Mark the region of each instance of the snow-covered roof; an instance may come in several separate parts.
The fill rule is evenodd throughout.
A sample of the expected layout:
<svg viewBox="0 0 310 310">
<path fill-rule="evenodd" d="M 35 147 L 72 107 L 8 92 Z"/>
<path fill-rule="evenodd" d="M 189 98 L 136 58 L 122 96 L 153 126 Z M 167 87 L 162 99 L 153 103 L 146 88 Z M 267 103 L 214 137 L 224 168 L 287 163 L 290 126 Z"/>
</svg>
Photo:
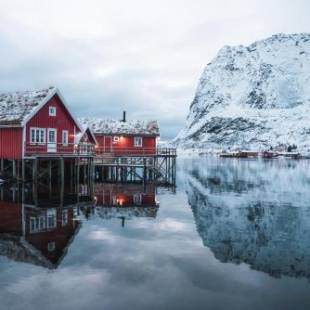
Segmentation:
<svg viewBox="0 0 310 310">
<path fill-rule="evenodd" d="M 80 132 L 76 133 L 75 138 L 75 144 L 78 144 L 86 132 L 89 131 L 90 134 L 96 144 L 97 144 L 97 141 L 95 136 L 93 132 L 90 127 L 86 124 L 79 122 L 79 126 L 81 130 Z"/>
<path fill-rule="evenodd" d="M 130 120 L 125 122 L 113 119 L 86 118 L 79 119 L 80 124 L 89 126 L 92 131 L 96 134 L 119 135 L 136 135 L 155 136 L 160 136 L 159 127 L 157 121 L 142 121 Z"/>
<path fill-rule="evenodd" d="M 28 117 L 48 98 L 50 98 L 58 90 L 54 87 L 44 89 L 35 91 L 26 91 L 20 92 L 4 93 L 0 94 L 0 125 L 21 125 L 24 121 Z"/>
</svg>

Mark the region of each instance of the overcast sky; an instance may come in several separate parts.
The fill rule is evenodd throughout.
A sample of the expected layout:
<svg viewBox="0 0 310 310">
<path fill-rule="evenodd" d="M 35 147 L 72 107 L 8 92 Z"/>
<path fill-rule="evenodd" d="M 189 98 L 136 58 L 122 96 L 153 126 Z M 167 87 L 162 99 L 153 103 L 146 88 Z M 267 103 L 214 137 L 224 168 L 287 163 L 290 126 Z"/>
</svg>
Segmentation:
<svg viewBox="0 0 310 310">
<path fill-rule="evenodd" d="M 205 65 L 213 59 L 220 48 L 225 45 L 247 44 L 279 32 L 310 32 L 310 1 L 302 0 L 132 0 L 26 0 L 0 0 L 0 92 L 19 90 L 36 89 L 52 85 L 58 87 L 77 116 L 121 117 L 122 110 L 126 109 L 129 118 L 159 119 L 163 137 L 173 137 L 183 125 L 201 73 Z"/>
</svg>

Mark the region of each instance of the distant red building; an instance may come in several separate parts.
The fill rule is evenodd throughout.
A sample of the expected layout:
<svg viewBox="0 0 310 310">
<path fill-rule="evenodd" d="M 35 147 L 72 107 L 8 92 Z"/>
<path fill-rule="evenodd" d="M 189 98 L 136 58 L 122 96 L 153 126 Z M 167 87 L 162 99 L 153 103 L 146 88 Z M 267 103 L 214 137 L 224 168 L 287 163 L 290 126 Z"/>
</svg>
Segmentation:
<svg viewBox="0 0 310 310">
<path fill-rule="evenodd" d="M 0 159 L 17 159 L 30 158 L 34 156 L 51 156 L 64 155 L 71 156 L 80 152 L 80 142 L 83 144 L 82 149 L 85 155 L 90 155 L 96 142 L 94 137 L 89 130 L 83 130 L 73 116 L 59 91 L 56 88 L 52 87 L 47 89 L 36 91 L 19 92 L 4 94 L 0 94 Z"/>
<path fill-rule="evenodd" d="M 97 142 L 96 152 L 101 154 L 110 153 L 116 156 L 139 156 L 156 155 L 157 141 L 160 135 L 158 123 L 155 121 L 127 121 L 124 114 L 124 117 L 122 121 L 113 120 L 105 119 L 107 120 L 93 118 L 85 119 L 81 119 L 80 122 L 90 127 L 90 129 L 94 132 Z"/>
</svg>

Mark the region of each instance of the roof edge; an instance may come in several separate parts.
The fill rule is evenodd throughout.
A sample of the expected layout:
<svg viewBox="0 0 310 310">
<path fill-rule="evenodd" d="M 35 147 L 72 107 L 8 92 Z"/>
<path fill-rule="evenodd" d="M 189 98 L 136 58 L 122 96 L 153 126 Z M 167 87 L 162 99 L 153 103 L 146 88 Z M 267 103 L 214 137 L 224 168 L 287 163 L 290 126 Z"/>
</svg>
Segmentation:
<svg viewBox="0 0 310 310">
<path fill-rule="evenodd" d="M 25 118 L 21 124 L 21 127 L 24 127 L 40 110 L 44 107 L 47 102 L 53 98 L 53 96 L 57 95 L 60 99 L 65 108 L 73 120 L 80 131 L 82 131 L 80 124 L 71 112 L 64 98 L 58 88 L 55 87 L 51 93 L 43 99 L 39 105 L 33 110 L 31 114 L 30 114 Z"/>
</svg>

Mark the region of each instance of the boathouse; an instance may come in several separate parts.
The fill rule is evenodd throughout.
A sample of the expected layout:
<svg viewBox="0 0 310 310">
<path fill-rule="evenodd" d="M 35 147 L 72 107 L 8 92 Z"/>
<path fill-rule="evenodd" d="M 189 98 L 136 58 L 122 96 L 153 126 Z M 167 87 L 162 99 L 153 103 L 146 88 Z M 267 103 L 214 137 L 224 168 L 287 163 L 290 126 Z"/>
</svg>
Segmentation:
<svg viewBox="0 0 310 310">
<path fill-rule="evenodd" d="M 50 88 L 37 91 L 30 91 L 0 94 L 0 159 L 17 159 L 30 158 L 36 156 L 73 156 L 79 153 L 81 147 L 76 144 L 76 137 L 83 138 L 79 135 L 83 131 L 69 109 L 64 99 L 58 90 L 51 86 Z M 89 156 L 94 146 L 94 142 L 90 136 L 89 147 Z M 85 140 L 83 140 L 83 154 L 85 155 Z"/>
<path fill-rule="evenodd" d="M 87 118 L 79 119 L 80 123 L 88 126 L 93 132 L 97 141 L 96 152 L 98 154 L 112 154 L 115 156 L 151 156 L 156 154 L 157 142 L 160 135 L 159 128 L 157 121 L 137 121 L 133 120 L 127 121 L 125 111 L 122 120 L 91 118 Z"/>
</svg>

